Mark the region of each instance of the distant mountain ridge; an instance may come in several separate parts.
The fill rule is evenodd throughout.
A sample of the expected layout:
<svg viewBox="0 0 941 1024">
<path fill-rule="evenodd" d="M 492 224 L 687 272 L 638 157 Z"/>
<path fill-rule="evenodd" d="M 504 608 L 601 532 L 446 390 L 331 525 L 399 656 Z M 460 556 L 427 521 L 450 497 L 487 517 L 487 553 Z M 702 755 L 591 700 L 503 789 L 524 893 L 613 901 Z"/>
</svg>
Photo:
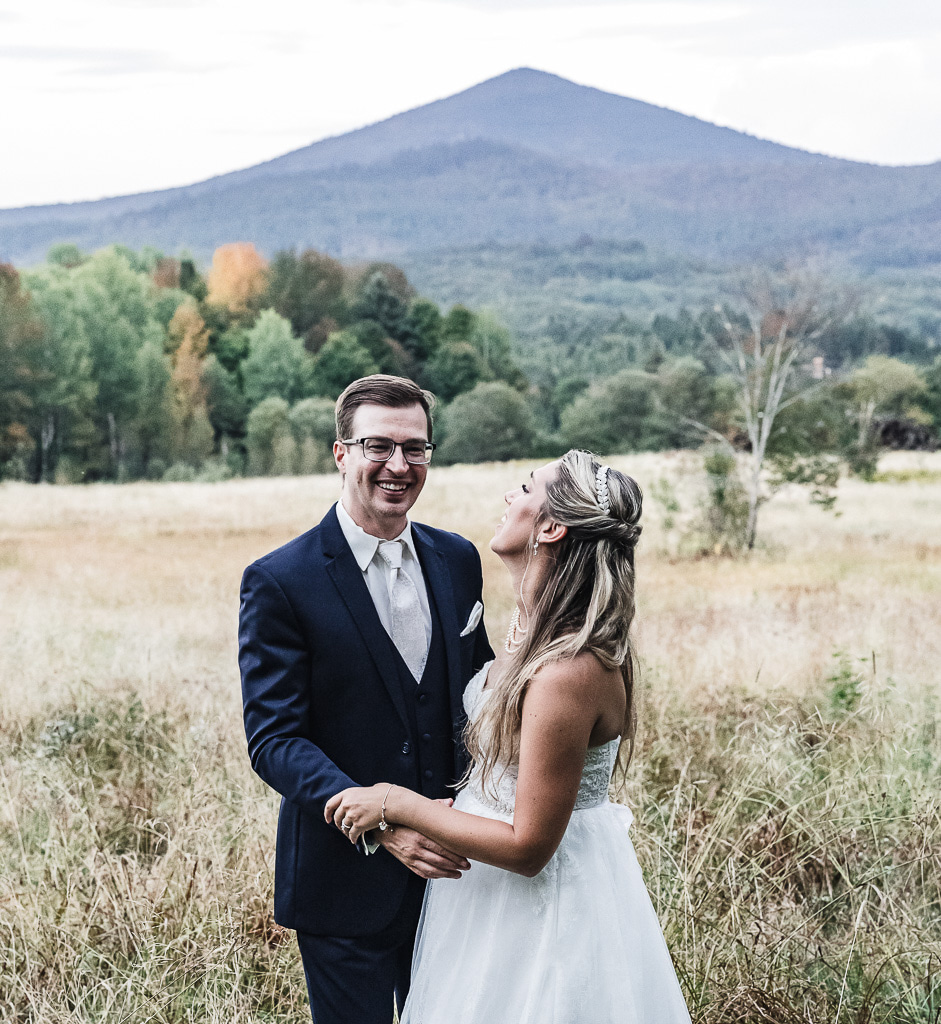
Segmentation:
<svg viewBox="0 0 941 1024">
<path fill-rule="evenodd" d="M 173 253 L 184 247 L 205 258 L 221 242 L 247 238 L 269 253 L 279 248 L 312 246 L 346 258 L 392 257 L 411 251 L 487 242 L 564 241 L 586 234 L 615 239 L 640 238 L 653 244 L 728 260 L 820 253 L 834 254 L 865 267 L 918 265 L 941 260 L 941 163 L 920 167 L 882 167 L 807 153 L 632 99 L 581 86 L 550 74 L 525 68 L 505 73 L 457 94 L 348 133 L 320 141 L 258 165 L 181 188 L 89 202 L 0 211 L 0 257 L 22 263 L 39 260 L 54 241 L 69 240 L 89 249 L 115 241 L 138 247 L 147 243 Z"/>
</svg>

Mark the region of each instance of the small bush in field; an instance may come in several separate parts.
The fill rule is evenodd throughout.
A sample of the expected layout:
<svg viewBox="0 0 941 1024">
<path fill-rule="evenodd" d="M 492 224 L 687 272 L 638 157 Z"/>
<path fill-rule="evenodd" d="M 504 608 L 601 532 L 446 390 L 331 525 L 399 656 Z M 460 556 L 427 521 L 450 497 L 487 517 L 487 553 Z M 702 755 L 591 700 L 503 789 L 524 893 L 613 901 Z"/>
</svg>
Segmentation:
<svg viewBox="0 0 941 1024">
<path fill-rule="evenodd" d="M 843 652 L 837 652 L 834 656 L 838 662 L 836 670 L 827 680 L 828 688 L 829 708 L 832 713 L 839 715 L 845 715 L 855 712 L 859 707 L 863 693 L 863 678 L 860 672 L 854 668 L 849 658 Z"/>
<path fill-rule="evenodd" d="M 92 776 L 103 779 L 139 772 L 146 765 L 152 768 L 165 761 L 172 749 L 170 733 L 166 712 L 147 713 L 137 697 L 124 700 L 109 697 L 100 699 L 90 707 L 79 707 L 77 703 L 64 708 L 38 728 L 36 754 L 42 757 L 61 757 L 82 765 Z"/>
<path fill-rule="evenodd" d="M 707 452 L 704 461 L 704 468 L 706 475 L 706 492 L 702 505 L 702 526 L 706 550 L 718 554 L 729 554 L 741 551 L 746 547 L 749 507 L 747 495 L 738 475 L 738 469 L 735 457 L 732 453 L 720 448 L 715 448 Z"/>
</svg>

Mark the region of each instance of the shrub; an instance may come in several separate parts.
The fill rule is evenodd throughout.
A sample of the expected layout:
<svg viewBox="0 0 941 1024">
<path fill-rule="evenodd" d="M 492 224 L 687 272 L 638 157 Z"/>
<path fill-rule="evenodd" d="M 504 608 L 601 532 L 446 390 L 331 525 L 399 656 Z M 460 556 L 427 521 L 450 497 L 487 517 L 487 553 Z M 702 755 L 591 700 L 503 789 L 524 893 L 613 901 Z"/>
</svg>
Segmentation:
<svg viewBox="0 0 941 1024">
<path fill-rule="evenodd" d="M 163 474 L 161 479 L 165 482 L 194 482 L 197 478 L 197 470 L 191 465 L 186 463 L 178 462 L 168 467 Z"/>
<path fill-rule="evenodd" d="M 655 446 L 659 426 L 652 421 L 655 410 L 653 379 L 650 374 L 640 370 L 628 369 L 620 372 L 610 379 L 594 384 L 561 413 L 561 433 L 568 446 L 606 453 L 644 450 Z"/>
<path fill-rule="evenodd" d="M 514 389 L 502 382 L 479 383 L 472 391 L 456 398 L 443 412 L 441 418 L 441 432 L 444 437 L 440 452 L 441 460 L 448 463 L 461 462 L 475 462 L 524 458 L 530 454 L 534 439 L 534 428 L 531 412 L 524 398 Z"/>
<path fill-rule="evenodd" d="M 724 448 L 714 448 L 705 453 L 704 468 L 706 475 L 706 493 L 703 500 L 701 521 L 705 550 L 717 554 L 729 554 L 741 551 L 746 547 L 749 510 L 748 497 L 739 477 L 737 464 L 734 454 Z"/>
</svg>

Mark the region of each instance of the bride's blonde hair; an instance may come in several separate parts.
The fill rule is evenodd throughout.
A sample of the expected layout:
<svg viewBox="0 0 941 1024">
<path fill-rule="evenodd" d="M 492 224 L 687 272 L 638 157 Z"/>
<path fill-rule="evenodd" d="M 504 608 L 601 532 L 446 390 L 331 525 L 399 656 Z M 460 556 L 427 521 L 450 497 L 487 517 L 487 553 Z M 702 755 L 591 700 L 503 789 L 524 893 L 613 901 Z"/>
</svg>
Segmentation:
<svg viewBox="0 0 941 1024">
<path fill-rule="evenodd" d="M 528 548 L 531 562 L 535 536 L 542 524 L 551 521 L 568 527 L 564 538 L 544 548 L 551 560 L 544 579 L 539 580 L 538 595 L 528 613 L 528 625 L 521 646 L 514 651 L 477 719 L 468 724 L 464 739 L 473 764 L 469 772 L 492 790 L 496 765 L 506 766 L 517 761 L 522 705 L 528 684 L 539 669 L 548 663 L 570 659 L 588 650 L 607 668 L 621 670 L 626 696 L 626 710 L 618 761 L 625 770 L 632 756 L 636 721 L 634 702 L 635 661 L 630 628 L 635 612 L 634 548 L 641 531 L 642 491 L 630 476 L 609 468 L 606 472 L 608 511 L 604 510 L 598 491 L 597 476 L 601 463 L 588 452 L 573 449 L 560 459 L 556 476 L 546 487 L 546 500 L 536 520 Z"/>
</svg>

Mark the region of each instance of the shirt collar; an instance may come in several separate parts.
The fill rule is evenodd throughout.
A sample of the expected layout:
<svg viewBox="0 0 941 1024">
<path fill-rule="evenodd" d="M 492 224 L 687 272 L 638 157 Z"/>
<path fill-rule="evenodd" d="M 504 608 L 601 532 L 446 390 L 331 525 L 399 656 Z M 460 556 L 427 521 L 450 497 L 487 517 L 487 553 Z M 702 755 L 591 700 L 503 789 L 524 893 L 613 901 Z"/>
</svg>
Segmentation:
<svg viewBox="0 0 941 1024">
<path fill-rule="evenodd" d="M 337 516 L 342 531 L 361 570 L 365 572 L 370 563 L 376 555 L 379 544 L 383 539 L 375 537 L 365 532 L 352 518 L 340 500 L 336 504 Z M 404 529 L 394 540 L 403 540 L 405 549 L 417 562 L 417 554 L 411 529 L 411 525 L 408 520 Z"/>
</svg>

